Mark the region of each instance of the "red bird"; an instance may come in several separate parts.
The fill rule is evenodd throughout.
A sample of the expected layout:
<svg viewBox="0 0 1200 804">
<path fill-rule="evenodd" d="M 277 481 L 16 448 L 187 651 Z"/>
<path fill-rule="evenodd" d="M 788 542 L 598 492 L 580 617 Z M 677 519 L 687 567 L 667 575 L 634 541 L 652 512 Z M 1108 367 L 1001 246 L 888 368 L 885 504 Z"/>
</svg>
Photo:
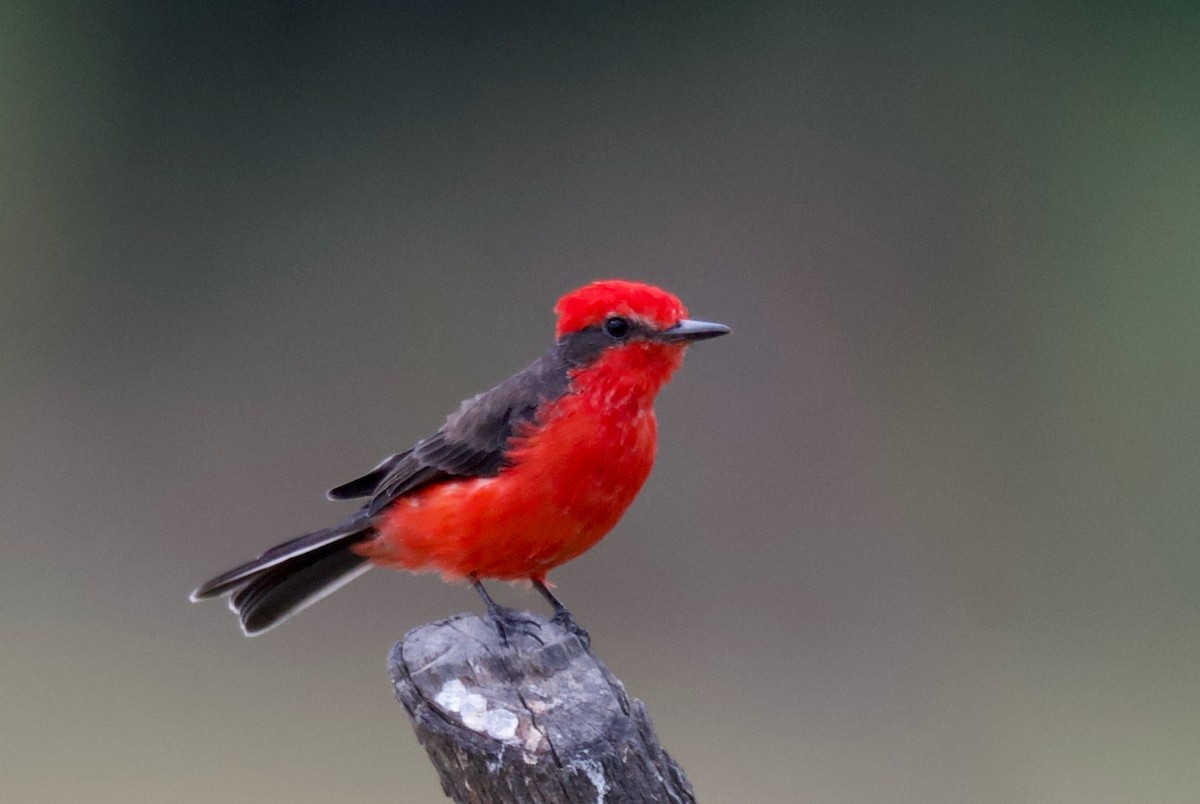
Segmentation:
<svg viewBox="0 0 1200 804">
<path fill-rule="evenodd" d="M 569 293 L 557 301 L 556 343 L 534 363 L 488 391 L 464 402 L 437 432 L 405 451 L 387 458 L 372 471 L 328 492 L 329 499 L 370 498 L 360 510 L 337 526 L 311 533 L 271 548 L 256 559 L 209 580 L 192 594 L 193 601 L 231 593 L 230 603 L 248 637 L 266 631 L 377 565 L 416 572 L 437 571 L 447 580 L 468 579 L 481 594 L 502 636 L 511 616 L 493 603 L 479 579 L 528 580 L 555 607 L 555 619 L 586 640 L 586 635 L 547 586 L 547 572 L 588 550 L 613 528 L 635 498 L 651 470 L 656 451 L 657 428 L 653 405 L 656 395 L 680 365 L 688 343 L 729 333 L 725 325 L 689 320 L 681 300 L 658 287 L 622 280 L 602 280 Z"/>
</svg>

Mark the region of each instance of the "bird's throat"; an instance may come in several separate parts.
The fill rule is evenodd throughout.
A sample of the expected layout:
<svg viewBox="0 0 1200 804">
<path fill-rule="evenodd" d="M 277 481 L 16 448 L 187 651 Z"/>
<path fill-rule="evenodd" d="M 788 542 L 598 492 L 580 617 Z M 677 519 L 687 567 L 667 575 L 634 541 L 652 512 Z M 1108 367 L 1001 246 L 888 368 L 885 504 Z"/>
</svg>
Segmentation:
<svg viewBox="0 0 1200 804">
<path fill-rule="evenodd" d="M 681 346 L 643 343 L 636 343 L 608 350 L 594 362 L 571 372 L 571 386 L 573 391 L 609 408 L 650 408 L 659 392 L 682 363 L 684 350 Z"/>
</svg>

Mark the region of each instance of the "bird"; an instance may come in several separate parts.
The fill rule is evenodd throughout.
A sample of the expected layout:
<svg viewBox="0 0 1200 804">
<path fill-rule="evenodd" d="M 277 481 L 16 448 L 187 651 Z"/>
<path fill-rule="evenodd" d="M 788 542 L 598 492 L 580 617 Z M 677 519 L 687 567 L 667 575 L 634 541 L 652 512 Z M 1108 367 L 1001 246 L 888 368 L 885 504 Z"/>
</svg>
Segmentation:
<svg viewBox="0 0 1200 804">
<path fill-rule="evenodd" d="M 261 635 L 376 566 L 409 571 L 440 573 L 445 581 L 468 581 L 478 592 L 506 645 L 509 631 L 522 630 L 516 612 L 497 606 L 481 582 L 485 579 L 531 584 L 554 609 L 554 620 L 589 644 L 589 636 L 551 589 L 548 572 L 590 549 L 619 522 L 650 474 L 658 448 L 654 399 L 680 366 L 688 345 L 730 333 L 728 325 L 690 319 L 678 297 L 652 284 L 607 278 L 570 291 L 557 300 L 554 344 L 531 364 L 489 390 L 464 401 L 436 432 L 406 450 L 387 457 L 372 470 L 327 492 L 330 500 L 364 500 L 359 509 L 338 524 L 285 541 L 252 560 L 208 580 L 191 593 L 191 601 L 227 596 L 246 636 Z"/>
</svg>

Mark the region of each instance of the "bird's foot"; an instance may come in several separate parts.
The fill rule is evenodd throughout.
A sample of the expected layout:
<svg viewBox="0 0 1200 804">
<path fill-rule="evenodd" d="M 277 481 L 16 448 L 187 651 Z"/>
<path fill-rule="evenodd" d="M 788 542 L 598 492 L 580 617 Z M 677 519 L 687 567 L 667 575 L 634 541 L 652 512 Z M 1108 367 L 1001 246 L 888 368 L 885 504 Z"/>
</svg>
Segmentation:
<svg viewBox="0 0 1200 804">
<path fill-rule="evenodd" d="M 564 608 L 560 608 L 554 615 L 551 621 L 579 639 L 585 650 L 590 649 L 591 641 L 589 632 L 575 621 L 569 611 Z"/>
<path fill-rule="evenodd" d="M 502 644 L 506 647 L 513 647 L 510 638 L 519 635 L 533 639 L 540 645 L 545 645 L 544 641 L 541 637 L 541 626 L 538 621 L 517 610 L 500 606 L 488 609 L 488 616 L 496 629 Z"/>
</svg>

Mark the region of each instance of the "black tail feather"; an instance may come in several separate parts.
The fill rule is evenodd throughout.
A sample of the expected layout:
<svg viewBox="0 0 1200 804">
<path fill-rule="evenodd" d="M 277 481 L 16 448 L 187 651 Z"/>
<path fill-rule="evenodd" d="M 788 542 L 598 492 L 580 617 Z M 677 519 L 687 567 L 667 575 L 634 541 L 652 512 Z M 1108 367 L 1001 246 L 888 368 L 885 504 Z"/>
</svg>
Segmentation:
<svg viewBox="0 0 1200 804">
<path fill-rule="evenodd" d="M 247 636 L 254 636 L 278 625 L 289 617 L 333 592 L 371 567 L 366 559 L 354 553 L 349 544 L 336 543 L 296 557 L 271 568 L 232 594 L 229 603 L 231 609 L 238 614 L 243 630 Z"/>
<path fill-rule="evenodd" d="M 267 630 L 344 585 L 367 570 L 370 565 L 352 550 L 353 546 L 372 537 L 375 533 L 365 512 L 360 512 L 338 526 L 302 536 L 269 549 L 256 559 L 215 577 L 199 587 L 190 597 L 195 601 L 231 593 L 230 606 L 239 616 L 245 633 L 252 636 Z"/>
<path fill-rule="evenodd" d="M 371 528 L 365 512 L 359 512 L 339 525 L 304 535 L 272 547 L 253 560 L 212 578 L 192 592 L 191 599 L 195 601 L 220 596 L 246 583 L 271 568 L 295 557 L 347 539 L 361 540 Z"/>
</svg>

